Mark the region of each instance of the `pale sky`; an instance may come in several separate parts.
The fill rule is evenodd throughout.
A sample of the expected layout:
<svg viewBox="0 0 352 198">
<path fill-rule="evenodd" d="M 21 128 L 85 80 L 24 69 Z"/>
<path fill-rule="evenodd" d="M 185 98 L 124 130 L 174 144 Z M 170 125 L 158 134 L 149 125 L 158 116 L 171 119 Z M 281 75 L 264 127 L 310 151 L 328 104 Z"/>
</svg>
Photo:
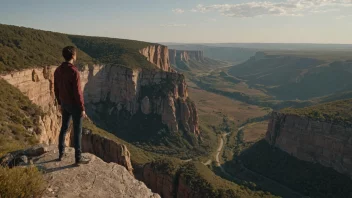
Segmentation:
<svg viewBox="0 0 352 198">
<path fill-rule="evenodd" d="M 238 0 L 113 0 L 0 0 L 0 23 L 73 34 L 122 38 L 155 42 L 215 43 L 249 42 L 272 43 L 331 43 L 352 44 L 352 0 L 254 0 L 248 1 Z"/>
</svg>

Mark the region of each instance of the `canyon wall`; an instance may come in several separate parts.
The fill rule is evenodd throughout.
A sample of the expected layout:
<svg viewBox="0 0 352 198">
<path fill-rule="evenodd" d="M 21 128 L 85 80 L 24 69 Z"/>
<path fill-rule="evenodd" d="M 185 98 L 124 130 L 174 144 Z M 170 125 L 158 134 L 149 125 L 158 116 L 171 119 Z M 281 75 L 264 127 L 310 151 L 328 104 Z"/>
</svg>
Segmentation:
<svg viewBox="0 0 352 198">
<path fill-rule="evenodd" d="M 45 114 L 44 116 L 38 118 L 37 123 L 40 128 L 38 134 L 40 134 L 38 137 L 40 142 L 48 144 L 58 143 L 57 142 L 61 125 L 61 116 L 57 108 L 57 104 L 55 103 L 55 99 L 53 85 L 53 73 L 56 66 L 49 66 L 49 67 L 30 69 L 25 70 L 12 73 L 1 77 L 11 84 L 19 89 L 25 95 L 35 104 L 41 107 Z"/>
<path fill-rule="evenodd" d="M 145 48 L 139 50 L 140 53 L 147 58 L 148 61 L 154 64 L 159 68 L 164 71 L 170 72 L 174 72 L 174 71 L 171 67 L 169 60 L 169 54 L 168 47 L 162 45 L 154 44 L 156 45 L 151 45 Z"/>
<path fill-rule="evenodd" d="M 102 113 L 111 122 L 115 124 L 118 123 L 122 125 L 124 121 L 131 119 L 135 114 L 140 113 L 144 115 L 154 114 L 161 117 L 162 124 L 166 125 L 170 132 L 176 132 L 181 128 L 190 133 L 199 135 L 198 116 L 194 103 L 190 102 L 188 98 L 187 86 L 183 75 L 177 73 L 152 70 L 132 69 L 120 66 L 92 66 L 82 69 L 81 73 L 86 105 L 88 114 L 97 117 L 102 117 Z"/>
<path fill-rule="evenodd" d="M 191 59 L 195 60 L 199 62 L 205 61 L 204 60 L 204 55 L 203 51 L 199 51 L 183 50 L 177 50 L 171 49 L 169 50 L 170 62 L 171 64 L 176 65 L 176 61 L 180 61 L 187 62 Z"/>
<path fill-rule="evenodd" d="M 274 112 L 271 117 L 268 127 L 266 138 L 268 143 L 296 157 L 301 160 L 322 164 L 323 166 L 330 167 L 341 173 L 347 174 L 352 177 L 352 125 L 347 125 L 332 123 L 327 121 L 325 122 L 313 120 L 308 118 L 295 115 L 290 115 Z"/>
<path fill-rule="evenodd" d="M 42 108 L 44 114 L 36 120 L 39 130 L 37 132 L 39 142 L 47 144 L 57 144 L 61 125 L 61 114 L 59 113 L 55 99 L 53 87 L 53 73 L 57 67 L 55 66 L 47 66 L 49 67 L 31 69 L 15 72 L 1 77 L 11 84 L 16 87 L 34 103 Z M 101 136 L 85 132 L 82 136 L 82 152 L 89 152 L 101 158 L 107 162 L 114 162 L 123 166 L 132 174 L 133 170 L 130 159 L 130 154 L 125 145 L 119 144 Z M 88 78 L 85 74 L 89 74 L 82 72 L 82 86 L 84 87 Z M 69 132 L 66 138 L 66 145 L 72 145 Z M 102 66 L 94 66 L 98 68 Z M 112 152 L 105 152 L 107 151 L 114 151 Z"/>
<path fill-rule="evenodd" d="M 170 175 L 165 173 L 161 173 L 160 171 L 155 169 L 152 164 L 146 164 L 143 169 L 143 173 L 142 178 L 138 178 L 142 180 L 143 180 L 146 185 L 154 192 L 159 194 L 161 197 L 166 198 L 175 198 L 173 197 L 182 198 L 198 198 L 205 197 L 205 196 L 199 193 L 193 192 L 193 191 L 189 186 L 185 184 L 184 179 L 183 177 L 177 174 L 175 175 Z"/>
<path fill-rule="evenodd" d="M 172 72 L 167 72 L 160 70 L 152 70 L 132 69 L 120 66 L 89 65 L 80 68 L 81 82 L 81 86 L 83 90 L 87 112 L 98 117 L 106 116 L 115 124 L 123 125 L 124 123 L 119 123 L 121 116 L 124 120 L 132 118 L 136 114 L 142 114 L 146 116 L 151 114 L 159 116 L 162 124 L 166 126 L 169 132 L 177 132 L 181 129 L 197 136 L 199 135 L 198 116 L 194 103 L 190 101 L 188 97 L 187 86 L 183 75 Z M 37 132 L 39 141 L 48 144 L 57 144 L 61 123 L 61 116 L 58 111 L 53 89 L 53 74 L 57 66 L 46 66 L 48 67 L 29 69 L 10 73 L 1 77 L 24 93 L 34 103 L 43 109 L 44 115 L 37 119 L 37 124 L 40 128 Z M 83 152 L 92 152 L 106 161 L 120 163 L 126 167 L 131 173 L 132 169 L 130 165 L 129 152 L 125 149 L 124 145 L 113 145 L 120 151 L 117 158 L 114 156 L 105 156 L 103 151 L 108 149 L 100 145 L 107 140 L 102 141 L 98 136 L 91 136 L 87 137 L 83 137 Z M 169 67 L 168 58 L 168 51 L 166 47 L 158 46 L 153 46 L 143 49 L 149 53 L 154 53 L 156 59 L 151 56 L 151 61 L 165 70 Z M 96 145 L 97 148 L 89 146 L 90 144 Z M 70 137 L 67 137 L 67 143 L 69 144 Z M 93 144 L 94 142 L 98 142 L 100 144 Z"/>
</svg>

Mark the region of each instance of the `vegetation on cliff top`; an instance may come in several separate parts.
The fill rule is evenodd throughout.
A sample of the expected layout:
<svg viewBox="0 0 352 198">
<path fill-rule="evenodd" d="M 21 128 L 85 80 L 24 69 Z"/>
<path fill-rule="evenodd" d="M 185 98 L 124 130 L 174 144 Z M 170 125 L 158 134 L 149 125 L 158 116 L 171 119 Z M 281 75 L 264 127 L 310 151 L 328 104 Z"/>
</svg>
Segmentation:
<svg viewBox="0 0 352 198">
<path fill-rule="evenodd" d="M 6 153 L 26 147 L 37 143 L 37 140 L 35 136 L 37 129 L 36 121 L 42 113 L 40 109 L 35 105 L 25 96 L 17 89 L 2 79 L 0 79 L 0 143 L 0 156 Z"/>
<path fill-rule="evenodd" d="M 209 168 L 204 165 L 200 163 L 187 163 L 180 167 L 178 172 L 179 176 L 186 185 L 191 188 L 193 194 L 202 195 L 202 197 L 223 198 L 248 197 L 276 197 L 268 193 L 261 191 L 255 191 L 248 188 L 226 180 L 214 174 Z"/>
<path fill-rule="evenodd" d="M 68 45 L 74 45 L 67 35 L 64 34 L 21 27 L 0 24 L 0 72 L 6 72 L 34 67 L 60 64 L 63 60 L 61 53 L 62 49 L 63 48 Z M 92 58 L 83 52 L 79 50 L 78 57 L 80 61 L 90 63 L 92 62 Z"/>
<path fill-rule="evenodd" d="M 62 48 L 68 45 L 76 46 L 79 48 L 78 55 L 78 60 L 77 64 L 90 64 L 94 63 L 113 64 L 122 64 L 128 67 L 135 68 L 147 68 L 152 69 L 156 67 L 149 63 L 143 55 L 139 54 L 138 50 L 147 46 L 151 43 L 121 39 L 83 36 L 70 35 L 22 27 L 0 24 L 0 72 L 9 72 L 15 70 L 19 70 L 33 67 L 37 67 L 51 65 L 57 65 L 64 61 L 63 60 L 61 53 Z"/>
<path fill-rule="evenodd" d="M 100 37 L 77 36 L 73 35 L 68 35 L 68 38 L 80 49 L 86 53 L 95 60 L 100 63 L 105 64 L 120 64 L 132 68 L 142 68 L 155 69 L 155 66 L 148 61 L 144 56 L 139 53 L 139 49 L 147 47 L 152 44 L 149 43 L 137 41 L 121 39 Z"/>
<path fill-rule="evenodd" d="M 296 109 L 290 108 L 284 109 L 280 111 L 283 113 L 304 116 L 313 119 L 323 121 L 335 122 L 339 123 L 352 124 L 352 99 L 348 99 L 350 100 L 343 100 L 337 101 L 321 104 L 314 106 Z"/>
</svg>

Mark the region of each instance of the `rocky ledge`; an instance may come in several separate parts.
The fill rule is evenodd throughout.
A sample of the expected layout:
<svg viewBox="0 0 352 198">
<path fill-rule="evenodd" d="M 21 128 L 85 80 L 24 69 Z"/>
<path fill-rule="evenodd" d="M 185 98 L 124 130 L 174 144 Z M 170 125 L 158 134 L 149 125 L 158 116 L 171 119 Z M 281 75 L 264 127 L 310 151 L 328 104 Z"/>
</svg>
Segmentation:
<svg viewBox="0 0 352 198">
<path fill-rule="evenodd" d="M 78 166 L 74 165 L 74 148 L 66 148 L 66 154 L 62 161 L 57 161 L 58 155 L 58 151 L 54 146 L 46 147 L 38 146 L 25 151 L 13 152 L 0 159 L 3 165 L 16 163 L 18 165 L 34 165 L 43 171 L 47 187 L 42 197 L 46 198 L 51 197 L 63 197 L 67 198 L 74 197 L 102 197 L 141 198 L 160 198 L 160 196 L 151 192 L 151 190 L 146 187 L 145 184 L 135 179 L 124 167 L 114 163 L 107 163 L 94 155 L 86 153 L 84 153 L 84 156 L 90 158 L 91 162 L 88 164 Z"/>
</svg>

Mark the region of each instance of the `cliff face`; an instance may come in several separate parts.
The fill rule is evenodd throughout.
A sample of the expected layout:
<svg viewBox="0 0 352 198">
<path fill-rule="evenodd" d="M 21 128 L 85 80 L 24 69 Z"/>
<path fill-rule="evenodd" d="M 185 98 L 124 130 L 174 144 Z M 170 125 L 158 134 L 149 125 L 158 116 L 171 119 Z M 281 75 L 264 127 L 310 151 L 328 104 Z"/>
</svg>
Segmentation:
<svg viewBox="0 0 352 198">
<path fill-rule="evenodd" d="M 156 66 L 164 71 L 172 72 L 173 71 L 171 67 L 170 68 L 169 55 L 168 47 L 161 45 L 152 45 L 150 46 L 149 46 L 138 51 L 142 54 L 142 55 L 146 57 L 148 61 L 156 65 Z"/>
<path fill-rule="evenodd" d="M 55 98 L 53 90 L 53 73 L 57 67 L 55 66 L 41 68 L 24 70 L 3 76 L 1 77 L 6 80 L 11 84 L 16 87 L 27 96 L 32 102 L 41 107 L 44 112 L 44 115 L 38 118 L 37 122 L 40 131 L 37 132 L 39 141 L 42 143 L 51 144 L 57 144 L 61 125 L 61 116 L 57 109 L 57 105 L 55 103 Z M 89 152 L 94 154 L 108 162 L 114 162 L 124 166 L 131 174 L 133 170 L 130 159 L 130 154 L 125 145 L 118 144 L 101 136 L 88 133 L 84 133 L 82 137 L 82 152 Z M 72 145 L 70 139 L 69 132 L 66 141 L 66 145 Z M 82 79 L 82 87 L 86 84 L 87 76 Z M 104 151 L 112 151 L 107 153 Z M 83 73 L 82 76 L 86 76 Z"/>
<path fill-rule="evenodd" d="M 37 123 L 41 131 L 40 132 L 39 141 L 45 143 L 49 144 L 53 143 L 57 143 L 59 132 L 61 125 L 61 116 L 58 111 L 55 102 L 54 98 L 55 98 L 53 90 L 53 72 L 56 67 L 43 67 L 45 68 L 29 69 L 25 70 L 6 75 L 1 77 L 11 84 L 16 87 L 27 96 L 32 102 L 41 107 L 45 114 L 44 116 L 38 118 Z"/>
<path fill-rule="evenodd" d="M 196 60 L 196 61 L 200 62 L 204 61 L 204 58 L 203 51 L 198 51 L 182 50 L 178 50 L 170 49 L 169 51 L 170 59 L 170 63 L 175 65 L 177 60 L 178 61 L 189 62 L 190 59 Z"/>
<path fill-rule="evenodd" d="M 270 144 L 281 149 L 286 152 L 304 161 L 317 162 L 327 167 L 331 167 L 337 171 L 352 176 L 352 126 L 345 126 L 327 122 L 322 122 L 313 120 L 295 115 L 287 115 L 274 112 L 269 123 L 266 139 Z"/>
<path fill-rule="evenodd" d="M 94 65 L 81 68 L 81 84 L 85 97 L 85 101 L 89 115 L 95 116 L 101 119 L 109 120 L 111 124 L 118 124 L 122 126 L 133 118 L 132 124 L 138 124 L 140 117 L 135 118 L 137 114 L 147 116 L 151 115 L 159 117 L 161 124 L 166 126 L 169 132 L 176 132 L 181 129 L 192 134 L 199 135 L 198 117 L 195 105 L 188 98 L 187 86 L 184 79 L 183 75 L 171 72 L 158 71 L 135 69 L 135 70 L 123 67 L 115 66 Z M 61 116 L 58 112 L 53 89 L 53 76 L 56 66 L 51 66 L 42 68 L 29 69 L 2 76 L 4 79 L 24 93 L 29 99 L 42 108 L 45 114 L 37 120 L 40 131 L 38 133 L 40 142 L 50 144 L 57 143 L 61 124 Z M 83 137 L 83 151 L 95 154 L 105 160 L 110 162 L 122 163 L 132 173 L 132 168 L 130 164 L 129 153 L 123 145 L 113 145 L 118 148 L 118 157 L 106 155 L 103 151 L 110 148 L 102 146 L 101 143 L 107 142 L 95 135 L 91 136 Z M 69 145 L 69 136 L 67 140 Z"/>
<path fill-rule="evenodd" d="M 84 87 L 85 100 L 88 113 L 94 117 L 104 119 L 104 121 L 109 122 L 114 124 L 119 123 L 121 128 L 125 122 L 134 118 L 138 113 L 146 116 L 151 115 L 155 115 L 160 116 L 162 124 L 166 125 L 170 132 L 177 132 L 181 127 L 189 132 L 199 136 L 198 119 L 197 111 L 194 104 L 188 100 L 187 86 L 184 79 L 183 75 L 175 73 L 159 71 L 145 70 L 135 70 L 123 67 L 115 66 L 95 66 L 84 69 L 81 74 L 82 78 L 82 87 Z M 84 83 L 86 80 L 88 83 Z"/>
<path fill-rule="evenodd" d="M 175 198 L 173 197 L 182 198 L 191 198 L 202 197 L 204 196 L 197 193 L 194 193 L 191 188 L 184 183 L 184 179 L 180 176 L 172 176 L 165 174 L 160 173 L 156 170 L 154 170 L 153 166 L 150 164 L 148 164 L 144 166 L 143 170 L 143 174 L 142 178 L 141 178 L 144 182 L 153 192 L 158 193 L 161 197 L 166 198 Z"/>
<path fill-rule="evenodd" d="M 99 157 L 107 163 L 112 162 L 116 163 L 123 166 L 127 169 L 129 173 L 133 175 L 133 166 L 132 168 L 130 153 L 127 148 L 124 144 L 119 144 L 114 141 L 102 136 L 97 134 L 93 134 L 90 130 L 84 128 L 83 130 L 82 141 L 82 151 L 92 153 Z M 71 145 L 73 145 L 74 144 L 72 140 Z"/>
</svg>

